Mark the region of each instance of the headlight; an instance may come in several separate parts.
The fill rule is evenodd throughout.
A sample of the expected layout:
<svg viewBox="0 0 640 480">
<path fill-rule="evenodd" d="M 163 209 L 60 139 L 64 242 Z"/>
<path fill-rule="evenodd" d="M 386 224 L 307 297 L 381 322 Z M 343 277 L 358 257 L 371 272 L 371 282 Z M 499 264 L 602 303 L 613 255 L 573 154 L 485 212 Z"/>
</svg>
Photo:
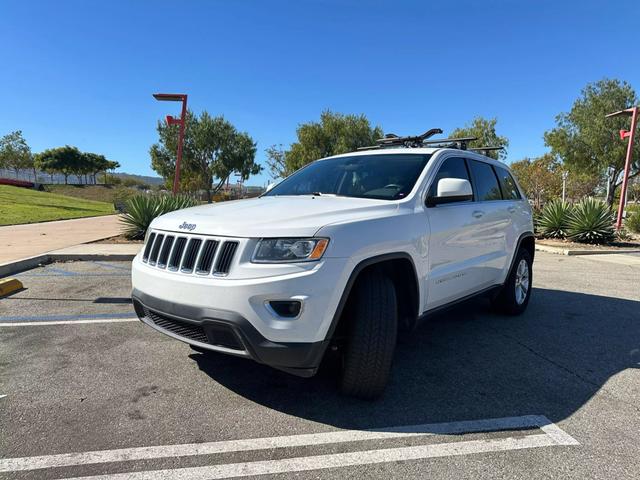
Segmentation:
<svg viewBox="0 0 640 480">
<path fill-rule="evenodd" d="M 252 260 L 255 263 L 299 262 L 319 260 L 323 255 L 328 245 L 329 240 L 325 238 L 280 238 L 276 239 L 263 239 L 259 241 L 254 253 Z"/>
</svg>

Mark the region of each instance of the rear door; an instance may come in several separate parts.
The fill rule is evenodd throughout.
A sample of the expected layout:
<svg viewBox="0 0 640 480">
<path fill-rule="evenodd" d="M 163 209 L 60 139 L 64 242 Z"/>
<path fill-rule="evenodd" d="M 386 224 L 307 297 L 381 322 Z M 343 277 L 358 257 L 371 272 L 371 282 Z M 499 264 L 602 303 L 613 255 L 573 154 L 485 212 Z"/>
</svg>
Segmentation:
<svg viewBox="0 0 640 480">
<path fill-rule="evenodd" d="M 499 180 L 503 198 L 503 202 L 509 216 L 509 227 L 505 233 L 506 236 L 505 241 L 508 254 L 508 259 L 500 283 L 502 283 L 508 273 L 507 269 L 510 267 L 511 261 L 517 247 L 520 234 L 527 231 L 531 231 L 531 211 L 528 202 L 522 195 L 515 181 L 507 168 L 500 166 L 494 165 L 494 169 Z"/>
<path fill-rule="evenodd" d="M 510 210 L 514 207 L 507 201 L 503 200 L 502 189 L 493 165 L 487 162 L 468 158 L 468 166 L 473 179 L 474 189 L 476 197 L 476 215 L 479 215 L 481 220 L 475 233 L 477 241 L 482 244 L 482 257 L 477 259 L 477 267 L 481 273 L 478 280 L 480 289 L 501 283 L 506 264 L 510 258 L 508 254 L 512 251 L 508 246 L 508 235 L 513 229 L 513 214 Z"/>
</svg>

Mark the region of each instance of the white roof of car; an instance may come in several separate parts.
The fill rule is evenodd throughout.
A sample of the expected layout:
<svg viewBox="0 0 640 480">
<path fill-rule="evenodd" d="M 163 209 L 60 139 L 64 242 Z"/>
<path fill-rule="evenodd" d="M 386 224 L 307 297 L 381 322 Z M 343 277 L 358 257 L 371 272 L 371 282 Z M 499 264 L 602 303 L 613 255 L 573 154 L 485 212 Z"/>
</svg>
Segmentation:
<svg viewBox="0 0 640 480">
<path fill-rule="evenodd" d="M 323 158 L 317 161 L 348 156 L 376 155 L 391 154 L 433 154 L 437 152 L 448 152 L 463 155 L 468 158 L 473 158 L 502 167 L 509 169 L 508 165 L 502 162 L 469 150 L 463 150 L 452 148 L 436 148 L 432 147 L 428 148 L 385 148 L 366 150 L 360 150 Z"/>
</svg>

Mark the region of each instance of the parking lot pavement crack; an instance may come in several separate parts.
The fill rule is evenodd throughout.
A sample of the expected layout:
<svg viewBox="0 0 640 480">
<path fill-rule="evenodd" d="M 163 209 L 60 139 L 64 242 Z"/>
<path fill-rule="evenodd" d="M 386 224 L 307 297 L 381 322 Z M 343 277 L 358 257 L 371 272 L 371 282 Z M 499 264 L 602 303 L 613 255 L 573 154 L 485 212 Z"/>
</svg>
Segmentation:
<svg viewBox="0 0 640 480">
<path fill-rule="evenodd" d="M 536 350 L 518 339 L 514 337 L 496 329 L 493 329 L 495 333 L 514 342 L 539 358 L 551 364 L 557 368 L 580 380 L 581 381 L 590 385 L 607 394 L 612 398 L 630 407 L 640 413 L 640 406 L 622 399 L 604 386 L 602 386 L 577 372 L 565 366 L 553 359 Z"/>
</svg>

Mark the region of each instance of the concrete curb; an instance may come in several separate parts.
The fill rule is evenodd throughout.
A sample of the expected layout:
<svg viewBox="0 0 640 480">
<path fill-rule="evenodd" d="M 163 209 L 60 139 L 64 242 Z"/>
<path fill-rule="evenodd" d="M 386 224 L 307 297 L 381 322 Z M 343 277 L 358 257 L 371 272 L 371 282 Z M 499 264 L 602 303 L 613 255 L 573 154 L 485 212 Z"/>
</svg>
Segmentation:
<svg viewBox="0 0 640 480">
<path fill-rule="evenodd" d="M 49 261 L 122 261 L 129 261 L 134 260 L 135 254 L 121 253 L 107 253 L 103 254 L 97 253 L 56 253 L 54 252 L 47 255 L 49 257 Z"/>
<path fill-rule="evenodd" d="M 557 254 L 570 256 L 587 255 L 621 254 L 636 253 L 640 253 L 640 249 L 621 250 L 617 249 L 585 250 L 567 248 L 538 244 L 536 242 L 535 251 L 540 251 Z"/>
<path fill-rule="evenodd" d="M 0 264 L 0 279 L 13 274 L 34 268 L 41 265 L 57 261 L 132 261 L 136 254 L 132 253 L 107 253 L 93 252 L 89 253 L 75 252 L 54 251 L 45 254 Z"/>
<path fill-rule="evenodd" d="M 22 271 L 31 269 L 43 264 L 50 262 L 48 254 L 43 254 L 14 261 L 0 264 L 0 278 L 2 278 Z"/>
</svg>

